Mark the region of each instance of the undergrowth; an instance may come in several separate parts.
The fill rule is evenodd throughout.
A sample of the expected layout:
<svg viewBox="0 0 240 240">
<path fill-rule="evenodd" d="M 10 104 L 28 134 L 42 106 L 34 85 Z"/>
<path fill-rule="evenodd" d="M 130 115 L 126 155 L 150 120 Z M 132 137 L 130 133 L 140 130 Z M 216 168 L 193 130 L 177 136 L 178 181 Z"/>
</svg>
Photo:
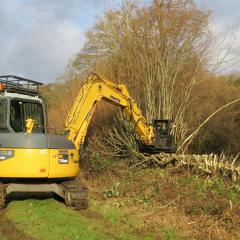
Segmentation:
<svg viewBox="0 0 240 240">
<path fill-rule="evenodd" d="M 144 168 L 129 169 L 129 165 L 119 162 L 120 166 L 116 172 L 112 171 L 103 174 L 93 181 L 94 188 L 98 193 L 93 194 L 92 197 L 105 204 L 122 212 L 128 211 L 131 216 L 137 216 L 144 220 L 144 224 L 140 228 L 139 232 L 148 232 L 149 230 L 161 239 L 199 239 L 205 240 L 210 233 L 212 239 L 235 239 L 240 232 L 238 227 L 240 223 L 238 214 L 240 213 L 240 189 L 239 184 L 219 177 L 209 177 L 203 174 L 193 174 L 186 169 L 175 167 L 167 167 L 166 169 Z"/>
</svg>

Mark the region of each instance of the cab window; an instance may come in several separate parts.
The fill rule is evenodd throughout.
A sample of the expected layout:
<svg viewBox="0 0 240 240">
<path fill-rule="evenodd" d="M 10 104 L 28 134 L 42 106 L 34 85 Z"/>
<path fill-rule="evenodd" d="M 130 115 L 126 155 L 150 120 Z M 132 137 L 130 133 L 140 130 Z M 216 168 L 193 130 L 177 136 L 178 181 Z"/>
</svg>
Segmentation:
<svg viewBox="0 0 240 240">
<path fill-rule="evenodd" d="M 43 109 L 41 104 L 36 102 L 30 102 L 19 100 L 11 100 L 10 109 L 10 124 L 12 128 L 15 132 L 26 132 L 26 120 L 30 118 L 34 120 L 33 134 L 34 133 L 44 133 L 44 122 Z"/>
</svg>

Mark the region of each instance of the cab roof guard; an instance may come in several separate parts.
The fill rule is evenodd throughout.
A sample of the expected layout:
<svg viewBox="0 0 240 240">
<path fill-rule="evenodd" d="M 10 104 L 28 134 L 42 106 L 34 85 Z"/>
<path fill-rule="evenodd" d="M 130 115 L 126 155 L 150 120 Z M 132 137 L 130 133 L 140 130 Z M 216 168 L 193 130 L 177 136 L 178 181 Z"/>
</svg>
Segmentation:
<svg viewBox="0 0 240 240">
<path fill-rule="evenodd" d="M 21 77 L 14 75 L 3 75 L 1 76 L 0 77 L 0 92 L 3 91 L 19 93 L 23 93 L 24 94 L 33 96 L 38 95 L 40 85 L 43 85 L 43 83 L 35 81 Z"/>
</svg>

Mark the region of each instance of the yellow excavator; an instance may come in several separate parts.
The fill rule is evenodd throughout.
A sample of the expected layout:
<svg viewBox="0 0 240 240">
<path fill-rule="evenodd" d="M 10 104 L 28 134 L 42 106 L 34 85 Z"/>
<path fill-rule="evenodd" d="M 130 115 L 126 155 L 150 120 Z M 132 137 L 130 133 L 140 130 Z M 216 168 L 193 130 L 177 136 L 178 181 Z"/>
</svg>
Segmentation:
<svg viewBox="0 0 240 240">
<path fill-rule="evenodd" d="M 81 87 L 78 95 L 67 117 L 65 125 L 65 136 L 48 134 L 46 109 L 43 101 L 39 95 L 39 88 L 42 83 L 13 75 L 8 75 L 0 76 L 0 208 L 4 207 L 6 202 L 12 194 L 19 193 L 53 193 L 63 198 L 67 206 L 77 209 L 82 209 L 87 208 L 88 204 L 87 197 L 87 187 L 82 185 L 80 181 L 76 179 L 79 173 L 80 169 L 79 163 L 80 159 L 79 151 L 84 141 L 90 121 L 95 109 L 96 105 L 99 101 L 103 100 L 120 107 L 124 115 L 131 123 L 139 139 L 142 151 L 151 152 L 173 152 L 173 138 L 170 133 L 170 120 L 164 120 L 154 119 L 150 125 L 143 116 L 135 101 L 131 98 L 127 89 L 124 85 L 115 83 L 101 78 L 97 75 L 91 74 Z"/>
</svg>

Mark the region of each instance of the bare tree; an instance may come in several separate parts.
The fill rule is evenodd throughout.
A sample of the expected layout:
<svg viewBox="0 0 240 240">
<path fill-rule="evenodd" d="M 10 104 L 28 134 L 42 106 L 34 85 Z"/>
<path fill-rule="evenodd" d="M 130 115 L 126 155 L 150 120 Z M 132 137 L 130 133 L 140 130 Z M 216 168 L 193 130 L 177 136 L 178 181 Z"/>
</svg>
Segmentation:
<svg viewBox="0 0 240 240">
<path fill-rule="evenodd" d="M 204 64 L 206 60 L 207 43 L 209 35 L 208 22 L 209 12 L 200 11 L 191 1 L 184 0 L 164 1 L 154 0 L 151 6 L 142 8 L 130 1 L 126 2 L 120 10 L 114 11 L 108 11 L 103 19 L 98 22 L 94 28 L 87 35 L 88 40 L 83 51 L 75 60 L 73 65 L 82 66 L 78 64 L 84 55 L 84 60 L 88 59 L 88 63 L 96 64 L 96 69 L 99 74 L 116 81 L 127 84 L 130 91 L 137 100 L 146 115 L 147 119 L 158 118 L 173 119 L 173 133 L 176 138 L 177 143 L 181 142 L 184 138 L 188 129 L 188 123 L 185 117 L 193 86 L 198 80 L 198 75 L 203 69 Z"/>
</svg>

